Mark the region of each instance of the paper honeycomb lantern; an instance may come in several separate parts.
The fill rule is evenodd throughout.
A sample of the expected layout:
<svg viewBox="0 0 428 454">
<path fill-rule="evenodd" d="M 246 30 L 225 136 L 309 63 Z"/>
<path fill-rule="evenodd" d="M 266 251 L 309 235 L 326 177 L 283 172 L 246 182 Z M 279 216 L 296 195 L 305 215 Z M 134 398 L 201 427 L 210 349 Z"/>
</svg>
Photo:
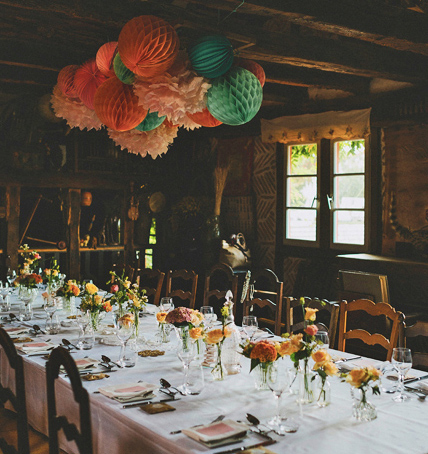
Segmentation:
<svg viewBox="0 0 428 454">
<path fill-rule="evenodd" d="M 263 91 L 260 83 L 254 74 L 243 68 L 237 67 L 233 67 L 227 74 L 212 81 L 212 86 L 209 90 L 207 96 L 207 107 L 211 114 L 218 120 L 228 125 L 240 125 L 248 122 L 256 115 L 260 108 L 263 96 Z"/>
<path fill-rule="evenodd" d="M 117 41 L 114 41 L 103 44 L 99 49 L 96 55 L 96 62 L 97 66 L 101 73 L 107 77 L 111 77 L 115 75 L 113 67 L 113 61 L 115 56 L 117 52 Z"/>
<path fill-rule="evenodd" d="M 223 123 L 212 116 L 212 115 L 206 107 L 205 109 L 200 112 L 192 113 L 194 114 L 187 113 L 187 115 L 191 120 L 200 125 L 206 127 L 214 127 L 218 126 L 222 124 Z"/>
<path fill-rule="evenodd" d="M 262 87 L 264 86 L 266 79 L 265 73 L 263 67 L 255 61 L 246 59 L 239 59 L 236 65 L 245 69 L 246 69 L 255 75 L 259 81 Z"/>
<path fill-rule="evenodd" d="M 120 33 L 118 41 L 118 48 L 123 64 L 131 71 L 139 76 L 147 78 L 162 74 L 170 68 L 176 58 L 179 48 L 179 38 L 174 28 L 164 20 L 155 16 L 147 15 L 136 17 L 125 24 Z"/>
<path fill-rule="evenodd" d="M 101 73 L 97 66 L 95 58 L 83 63 L 77 70 L 74 79 L 74 84 L 77 94 L 84 105 L 93 110 L 94 108 L 94 98 L 97 88 L 106 80 L 106 76 Z"/>
<path fill-rule="evenodd" d="M 139 130 L 140 131 L 150 131 L 156 128 L 162 124 L 166 118 L 166 116 L 167 115 L 159 117 L 158 112 L 151 112 L 149 111 L 144 119 L 135 129 Z"/>
<path fill-rule="evenodd" d="M 64 95 L 70 98 L 77 98 L 78 96 L 77 92 L 74 85 L 74 80 L 75 74 L 79 66 L 77 65 L 68 65 L 59 72 L 57 80 L 58 86 Z"/>
<path fill-rule="evenodd" d="M 123 63 L 120 57 L 120 53 L 117 53 L 114 59 L 113 68 L 114 66 L 114 72 L 117 78 L 121 81 L 126 84 L 131 85 L 134 83 L 135 79 L 135 74 L 126 67 Z"/>
<path fill-rule="evenodd" d="M 233 49 L 231 43 L 225 36 L 219 35 L 209 35 L 198 40 L 195 44 L 191 46 L 188 55 L 194 70 L 201 76 L 209 78 L 216 78 L 226 73 L 231 68 L 233 61 Z"/>
<path fill-rule="evenodd" d="M 97 89 L 94 102 L 95 108 L 95 112 L 102 123 L 116 131 L 127 131 L 133 129 L 141 123 L 147 114 L 147 110 L 138 104 L 138 98 L 134 95 L 132 87 L 123 83 L 115 77 L 108 79 Z"/>
</svg>

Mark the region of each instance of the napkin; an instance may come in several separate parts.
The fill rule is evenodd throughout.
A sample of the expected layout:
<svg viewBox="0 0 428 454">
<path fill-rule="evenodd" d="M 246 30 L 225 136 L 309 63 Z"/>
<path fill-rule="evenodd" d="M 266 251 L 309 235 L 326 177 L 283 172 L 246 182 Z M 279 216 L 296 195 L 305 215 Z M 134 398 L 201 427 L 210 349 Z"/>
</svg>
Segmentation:
<svg viewBox="0 0 428 454">
<path fill-rule="evenodd" d="M 87 369 L 92 367 L 96 367 L 99 363 L 99 361 L 94 359 L 88 358 L 82 358 L 80 359 L 76 359 L 75 362 L 76 365 L 79 370 L 82 370 Z"/>
<path fill-rule="evenodd" d="M 22 334 L 27 333 L 31 330 L 30 329 L 29 327 L 23 327 L 25 326 L 21 327 L 16 327 L 4 328 L 4 329 L 8 334 L 11 338 L 17 337 Z"/>
<path fill-rule="evenodd" d="M 107 387 L 99 388 L 98 391 L 108 397 L 123 403 L 147 399 L 148 400 L 154 397 L 153 391 L 158 387 L 156 385 L 143 382 L 135 382 L 131 383 L 126 383 Z"/>
<path fill-rule="evenodd" d="M 371 366 L 372 367 L 381 368 L 384 364 L 379 361 L 367 358 L 361 358 L 352 361 L 348 361 L 346 362 L 340 363 L 340 368 L 342 369 L 346 369 L 351 370 L 355 368 L 363 368 Z"/>
<path fill-rule="evenodd" d="M 205 425 L 193 427 L 182 430 L 182 433 L 195 440 L 209 447 L 213 448 L 227 444 L 234 440 L 238 441 L 244 438 L 246 435 L 248 428 L 246 424 L 239 423 L 230 419 Z"/>
<path fill-rule="evenodd" d="M 44 352 L 48 352 L 57 346 L 57 345 L 50 342 L 36 341 L 38 342 L 32 342 L 24 343 L 21 345 L 17 345 L 15 348 L 23 353 L 30 355 L 33 354 L 38 354 Z"/>
</svg>

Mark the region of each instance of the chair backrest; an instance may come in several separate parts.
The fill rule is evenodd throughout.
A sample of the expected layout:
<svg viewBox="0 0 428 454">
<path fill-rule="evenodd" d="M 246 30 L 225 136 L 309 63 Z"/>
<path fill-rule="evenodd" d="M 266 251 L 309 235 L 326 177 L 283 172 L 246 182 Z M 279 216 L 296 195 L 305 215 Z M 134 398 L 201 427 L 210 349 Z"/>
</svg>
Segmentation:
<svg viewBox="0 0 428 454">
<path fill-rule="evenodd" d="M 140 289 L 146 290 L 146 295 L 149 299 L 149 302 L 158 306 L 160 300 L 163 282 L 165 277 L 165 273 L 157 269 L 150 269 L 147 268 L 143 269 L 137 269 L 135 275 L 135 279 Z"/>
<path fill-rule="evenodd" d="M 190 309 L 195 309 L 196 293 L 198 279 L 198 275 L 192 270 L 190 271 L 182 269 L 180 270 L 168 271 L 166 286 L 166 297 L 176 297 L 184 301 L 188 300 Z M 186 285 L 186 280 L 189 287 L 190 285 L 190 290 L 183 290 L 180 286 Z"/>
<path fill-rule="evenodd" d="M 272 327 L 273 334 L 280 335 L 281 333 L 281 323 L 282 305 L 274 303 L 271 299 L 265 299 L 255 298 L 253 299 L 244 301 L 244 306 L 243 311 L 244 315 L 250 315 L 250 311 L 251 313 L 257 316 L 259 327 L 263 327 L 265 325 Z M 254 311 L 255 307 L 262 309 L 266 309 L 270 312 L 269 317 L 265 316 L 260 316 Z"/>
<path fill-rule="evenodd" d="M 336 341 L 340 307 L 338 303 L 325 300 L 320 300 L 316 298 L 312 298 L 305 297 L 305 307 L 313 308 L 318 310 L 320 314 L 316 317 L 319 325 L 323 325 L 328 329 L 330 347 L 334 348 Z M 292 333 L 303 330 L 305 326 L 303 310 L 300 314 L 296 314 L 296 308 L 301 307 L 300 300 L 292 297 L 284 297 L 286 328 L 287 333 Z M 328 313 L 328 319 L 320 317 L 321 313 L 323 315 Z M 321 323 L 324 321 L 328 323 Z"/>
<path fill-rule="evenodd" d="M 236 275 L 231 267 L 225 264 L 220 263 L 213 266 L 207 273 L 205 279 L 204 293 L 203 306 L 218 306 L 223 304 L 227 290 L 232 290 L 234 306 L 233 307 L 233 314 L 236 315 L 236 308 L 238 292 L 238 275 Z M 212 288 L 214 286 L 217 288 Z"/>
<path fill-rule="evenodd" d="M 92 441 L 92 435 L 90 411 L 89 397 L 88 393 L 82 384 L 78 369 L 73 359 L 68 351 L 61 347 L 57 347 L 51 353 L 46 365 L 47 393 L 49 437 L 49 454 L 59 454 L 58 433 L 62 428 L 68 441 L 74 440 L 79 450 L 80 454 L 93 454 Z M 65 415 L 58 415 L 56 403 L 55 386 L 55 382 L 58 377 L 61 366 L 63 366 L 70 380 L 74 399 L 79 409 L 80 423 L 80 431 L 74 423 L 70 423 Z"/>
<path fill-rule="evenodd" d="M 0 381 L 0 404 L 4 405 L 9 400 L 17 414 L 17 449 L 13 446 L 7 443 L 4 438 L 0 438 L 0 449 L 5 453 L 29 454 L 29 448 L 28 427 L 27 418 L 24 374 L 22 357 L 17 352 L 15 346 L 12 340 L 4 329 L 0 328 L 0 344 L 3 348 L 4 354 L 8 360 L 10 368 L 14 370 L 15 374 L 15 393 L 11 389 L 3 386 Z"/>
<path fill-rule="evenodd" d="M 412 348 L 412 367 L 421 368 L 428 371 L 428 351 L 419 351 L 422 350 L 426 350 L 428 347 L 428 321 L 418 320 L 416 323 L 410 326 L 404 326 L 404 346 L 410 347 L 409 343 L 412 343 L 411 350 Z M 421 342 L 417 343 L 418 339 L 415 338 L 419 338 Z M 407 342 L 410 338 L 411 342 Z"/>
<path fill-rule="evenodd" d="M 134 283 L 136 278 L 135 274 L 135 268 L 128 264 L 114 264 L 113 267 L 113 271 L 120 277 L 121 277 L 123 273 L 125 278 L 126 277 L 132 283 Z"/>
<path fill-rule="evenodd" d="M 340 318 L 338 340 L 338 351 L 345 351 L 346 345 L 346 341 L 350 339 L 358 339 L 370 346 L 378 345 L 382 346 L 386 351 L 386 358 L 389 362 L 391 358 L 393 349 L 398 345 L 400 326 L 404 318 L 402 313 L 395 310 L 390 304 L 381 302 L 379 303 L 364 299 L 350 301 L 349 303 L 344 300 L 340 302 Z M 384 316 L 391 324 L 389 340 L 385 335 L 378 333 L 370 333 L 363 329 L 358 328 L 347 331 L 348 313 L 354 311 L 362 311 L 373 317 Z"/>
</svg>

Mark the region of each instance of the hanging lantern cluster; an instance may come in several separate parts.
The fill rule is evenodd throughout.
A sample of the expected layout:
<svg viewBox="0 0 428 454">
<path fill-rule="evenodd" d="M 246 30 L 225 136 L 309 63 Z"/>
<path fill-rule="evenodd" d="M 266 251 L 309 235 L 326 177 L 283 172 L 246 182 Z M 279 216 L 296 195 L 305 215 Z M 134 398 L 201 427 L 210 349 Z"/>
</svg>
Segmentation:
<svg viewBox="0 0 428 454">
<path fill-rule="evenodd" d="M 61 70 L 51 98 L 51 103 L 56 116 L 66 119 L 69 126 L 84 129 L 100 129 L 107 126 L 109 136 L 116 144 L 132 153 L 155 158 L 167 152 L 180 127 L 190 130 L 202 127 L 216 127 L 223 123 L 229 125 L 241 125 L 251 120 L 258 112 L 262 103 L 265 75 L 262 67 L 252 60 L 235 59 L 232 45 L 226 37 L 219 35 L 206 36 L 193 43 L 187 50 L 179 50 L 180 45 L 178 36 L 174 28 L 161 18 L 146 15 L 133 18 L 122 28 L 117 41 L 108 42 L 100 47 L 95 57 L 79 66 L 70 64 Z"/>
</svg>

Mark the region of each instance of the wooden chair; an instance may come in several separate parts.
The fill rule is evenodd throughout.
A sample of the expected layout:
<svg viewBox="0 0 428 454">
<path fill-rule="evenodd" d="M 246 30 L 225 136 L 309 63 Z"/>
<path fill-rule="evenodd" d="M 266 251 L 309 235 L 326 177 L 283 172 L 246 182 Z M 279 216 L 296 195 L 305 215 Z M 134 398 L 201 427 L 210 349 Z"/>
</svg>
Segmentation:
<svg viewBox="0 0 428 454">
<path fill-rule="evenodd" d="M 128 279 L 132 283 L 134 283 L 136 278 L 135 273 L 135 268 L 128 264 L 114 264 L 113 266 L 113 270 L 120 278 L 124 273 L 124 277 Z"/>
<path fill-rule="evenodd" d="M 404 340 L 403 345 L 412 349 L 412 359 L 414 368 L 428 371 L 428 321 L 418 320 L 415 324 L 408 326 L 404 325 Z"/>
<path fill-rule="evenodd" d="M 318 309 L 319 313 L 317 313 L 317 323 L 319 329 L 323 328 L 328 331 L 330 347 L 334 348 L 336 341 L 340 307 L 338 303 L 325 300 L 320 300 L 316 298 L 310 299 L 312 298 L 305 297 L 305 306 L 311 308 Z M 300 300 L 292 297 L 284 297 L 286 328 L 287 333 L 292 333 L 303 330 L 305 326 L 303 310 L 296 318 L 296 308 L 301 308 Z"/>
<path fill-rule="evenodd" d="M 196 293 L 198 279 L 198 275 L 193 270 L 191 271 L 180 269 L 182 270 L 168 271 L 166 286 L 166 297 L 174 297 L 178 298 L 183 301 L 188 300 L 190 309 L 195 309 Z M 179 287 L 187 285 L 190 286 L 190 290 L 184 290 Z"/>
<path fill-rule="evenodd" d="M 233 315 L 236 315 L 236 309 L 238 293 L 238 275 L 236 275 L 231 267 L 225 264 L 220 263 L 213 266 L 207 273 L 205 280 L 203 306 L 222 306 L 225 300 L 225 296 L 228 290 L 232 290 L 234 306 L 233 307 Z M 216 286 L 216 288 L 211 288 L 212 286 Z"/>
<path fill-rule="evenodd" d="M 345 351 L 347 340 L 354 339 L 358 339 L 365 344 L 372 346 L 379 345 L 387 351 L 386 360 L 391 360 L 393 348 L 398 345 L 400 326 L 404 318 L 402 313 L 396 310 L 388 304 L 381 302 L 376 304 L 372 301 L 364 299 L 349 302 L 343 301 L 340 302 L 340 318 L 338 338 L 338 351 Z M 353 329 L 348 331 L 347 327 L 348 319 L 348 312 L 361 311 L 373 317 L 384 316 L 391 324 L 389 339 L 384 335 L 379 333 L 370 333 L 363 329 Z"/>
<path fill-rule="evenodd" d="M 89 397 L 88 393 L 82 384 L 78 369 L 73 359 L 68 351 L 61 347 L 57 347 L 51 353 L 46 366 L 47 392 L 48 417 L 49 437 L 49 454 L 59 454 L 58 432 L 62 429 L 68 441 L 74 440 L 79 450 L 80 454 L 93 454 L 92 441 L 92 435 L 90 411 Z M 80 432 L 74 423 L 70 423 L 66 415 L 58 415 L 56 402 L 55 387 L 55 382 L 58 377 L 61 366 L 63 366 L 70 379 L 74 399 L 79 408 L 80 424 Z"/>
<path fill-rule="evenodd" d="M 7 443 L 6 438 L 0 438 L 0 448 L 4 454 L 27 454 L 30 452 L 29 441 L 27 415 L 26 406 L 25 387 L 23 363 L 23 359 L 17 352 L 14 343 L 7 333 L 0 327 L 0 342 L 10 367 L 15 371 L 15 393 L 9 388 L 4 387 L 0 382 L 0 402 L 3 406 L 8 400 L 17 413 L 17 449 L 13 446 Z"/>
<path fill-rule="evenodd" d="M 272 270 L 266 269 L 255 270 L 252 276 L 252 283 L 249 289 L 246 300 L 244 301 L 243 314 L 250 315 L 250 312 L 257 316 L 260 327 L 266 325 L 273 327 L 274 334 L 280 335 L 283 324 L 281 323 L 282 313 L 282 304 L 283 284 Z"/>
<path fill-rule="evenodd" d="M 135 279 L 140 289 L 146 290 L 146 295 L 149 299 L 149 302 L 157 306 L 159 305 L 161 294 L 163 282 L 165 277 L 165 273 L 159 270 L 155 269 L 150 269 L 147 268 L 143 269 L 137 269 L 135 275 Z"/>
</svg>

